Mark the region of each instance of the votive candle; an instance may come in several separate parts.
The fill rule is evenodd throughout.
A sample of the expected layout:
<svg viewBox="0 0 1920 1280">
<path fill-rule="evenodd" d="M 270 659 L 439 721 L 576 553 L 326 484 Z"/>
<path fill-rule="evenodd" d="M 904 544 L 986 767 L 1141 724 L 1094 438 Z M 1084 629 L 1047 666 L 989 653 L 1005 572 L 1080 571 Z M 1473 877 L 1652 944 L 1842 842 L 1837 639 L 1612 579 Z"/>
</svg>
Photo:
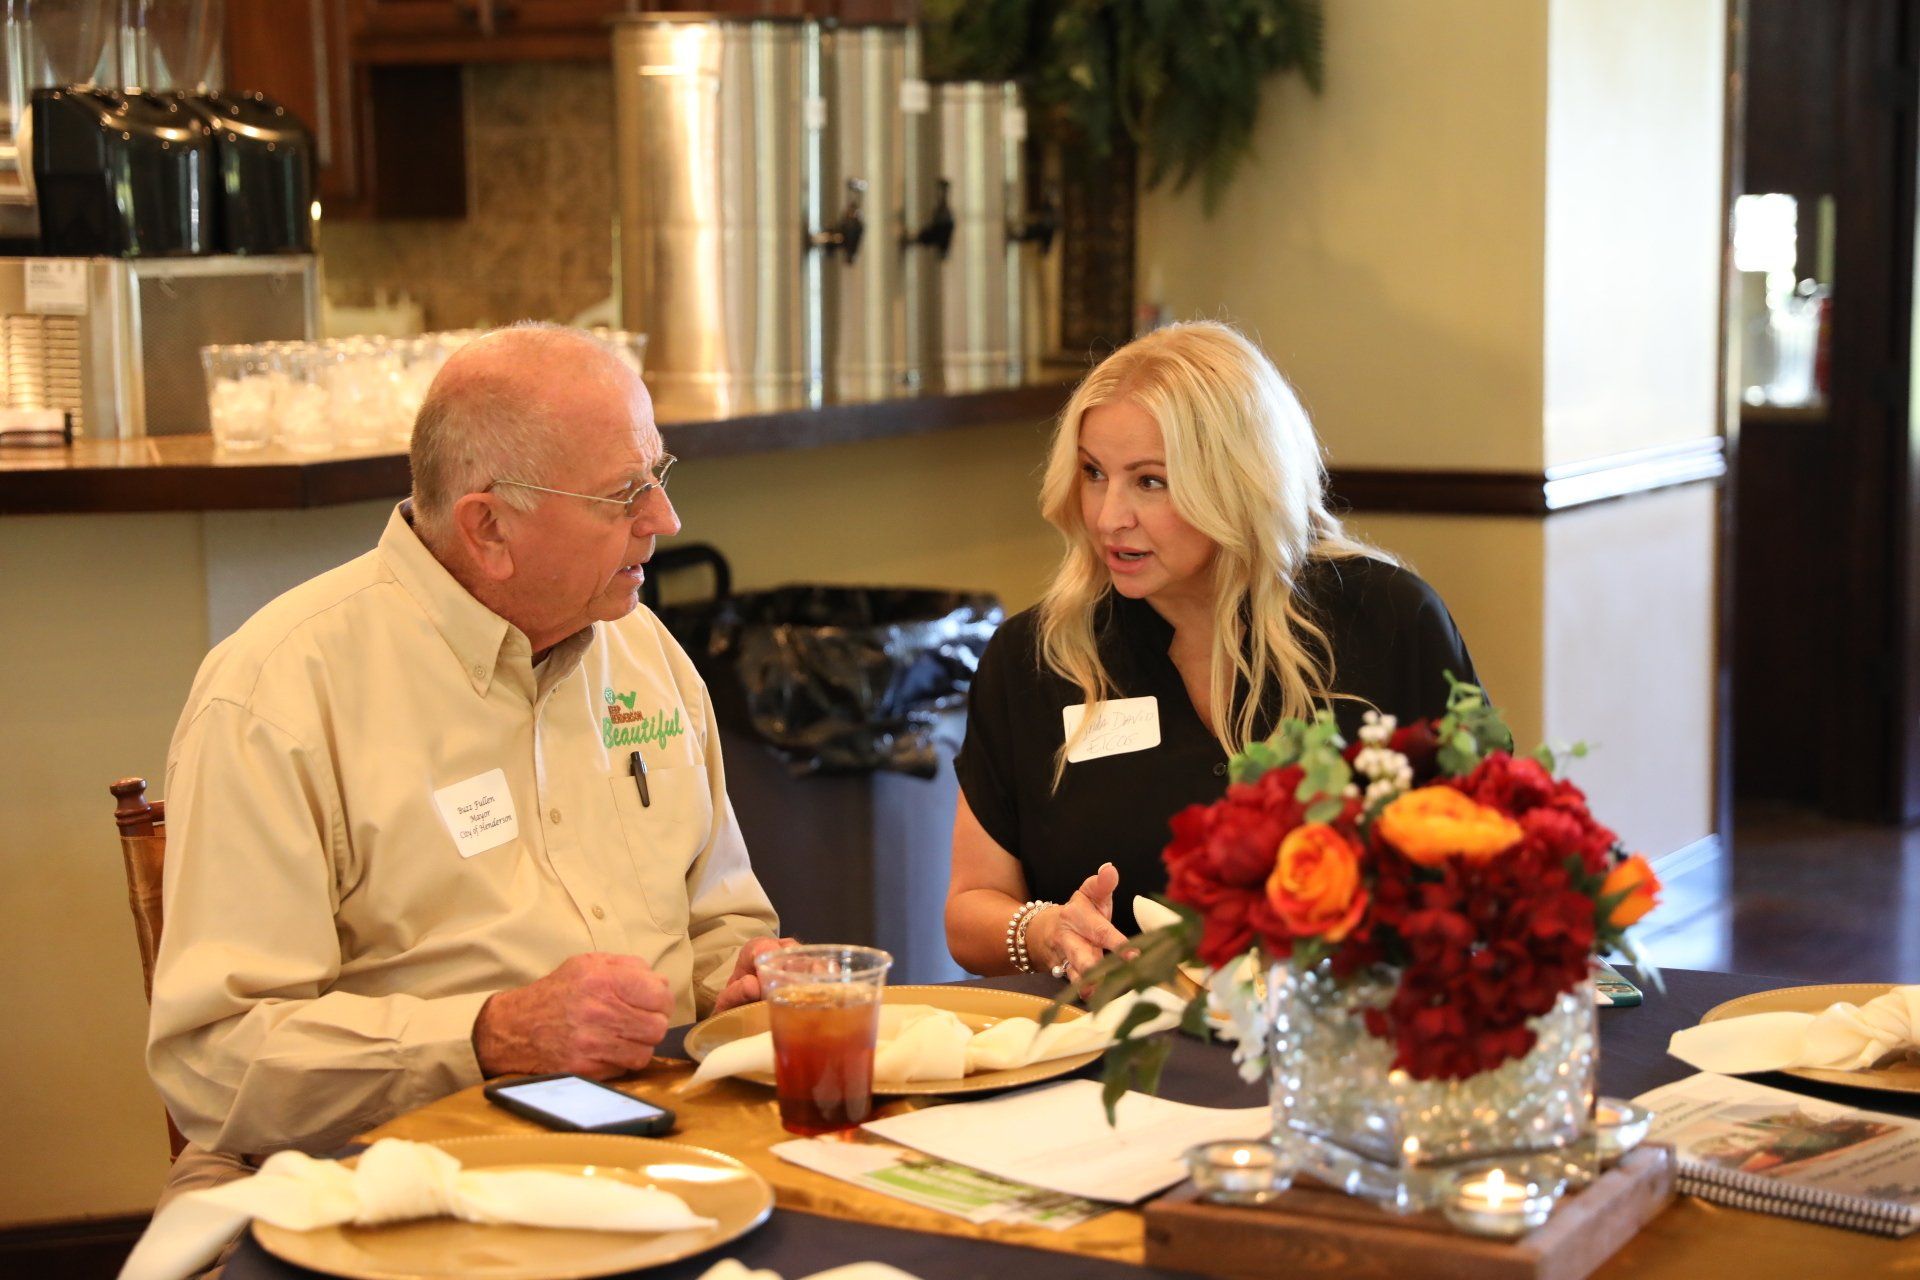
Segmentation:
<svg viewBox="0 0 1920 1280">
<path fill-rule="evenodd" d="M 1593 1123 L 1598 1159 L 1603 1167 L 1610 1166 L 1640 1143 L 1647 1135 L 1654 1117 L 1652 1112 L 1631 1102 L 1615 1098 L 1601 1097 L 1596 1100 Z"/>
<path fill-rule="evenodd" d="M 1456 1182 L 1451 1195 L 1442 1205 L 1446 1218 L 1456 1227 L 1471 1234 L 1497 1238 L 1516 1238 L 1544 1224 L 1551 1213 L 1554 1203 L 1554 1194 L 1531 1182 L 1509 1178 L 1503 1169 L 1494 1169 L 1461 1176 Z"/>
<path fill-rule="evenodd" d="M 1218 1203 L 1235 1204 L 1261 1204 L 1289 1189 L 1292 1179 L 1292 1169 L 1274 1143 L 1260 1141 L 1220 1141 L 1200 1145 L 1189 1150 L 1185 1156 L 1192 1178 L 1204 1199 Z"/>
</svg>

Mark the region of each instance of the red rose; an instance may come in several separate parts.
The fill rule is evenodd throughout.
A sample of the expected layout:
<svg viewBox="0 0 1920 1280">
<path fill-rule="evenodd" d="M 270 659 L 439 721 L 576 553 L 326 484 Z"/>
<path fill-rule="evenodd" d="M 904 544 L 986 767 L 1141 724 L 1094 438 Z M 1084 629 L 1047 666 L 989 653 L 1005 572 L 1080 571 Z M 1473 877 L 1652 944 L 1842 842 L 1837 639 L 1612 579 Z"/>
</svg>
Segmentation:
<svg viewBox="0 0 1920 1280">
<path fill-rule="evenodd" d="M 1389 740 L 1389 748 L 1407 758 L 1412 771 L 1415 785 L 1423 785 L 1437 777 L 1437 758 L 1439 743 L 1430 721 L 1421 721 L 1397 728 Z"/>
</svg>

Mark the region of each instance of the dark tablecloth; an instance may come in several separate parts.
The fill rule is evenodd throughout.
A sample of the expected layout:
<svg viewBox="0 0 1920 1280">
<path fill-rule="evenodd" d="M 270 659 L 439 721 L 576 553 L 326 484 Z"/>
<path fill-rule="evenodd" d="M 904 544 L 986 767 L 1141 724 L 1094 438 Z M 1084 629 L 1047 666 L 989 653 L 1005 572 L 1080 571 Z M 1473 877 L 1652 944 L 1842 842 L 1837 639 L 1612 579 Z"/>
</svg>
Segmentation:
<svg viewBox="0 0 1920 1280">
<path fill-rule="evenodd" d="M 1041 1253 L 1003 1244 L 931 1235 L 778 1210 L 762 1228 L 706 1256 L 644 1273 L 651 1280 L 693 1280 L 724 1255 L 751 1266 L 771 1268 L 791 1280 L 852 1261 L 882 1261 L 928 1280 L 1002 1280 L 1022 1274 L 1042 1274 L 1049 1280 L 1138 1280 L 1175 1273 L 1052 1252 Z M 1642 1007 L 1600 1009 L 1600 1093 L 1628 1098 L 1691 1073 L 1691 1069 L 1665 1054 L 1671 1032 L 1694 1024 L 1712 1006 L 1740 995 L 1794 983 L 1746 975 L 1668 970 L 1665 994 L 1649 989 Z M 1224 1046 L 1178 1037 L 1163 1078 L 1161 1095 L 1179 1101 L 1222 1107 L 1254 1106 L 1264 1102 L 1264 1089 L 1240 1082 Z M 270 1258 L 248 1236 L 226 1269 L 226 1280 L 289 1280 L 314 1274 Z M 1823 1090 L 1794 1080 L 1765 1077 L 1765 1081 L 1884 1110 L 1912 1110 L 1889 1106 L 1887 1095 L 1854 1095 L 1848 1090 Z M 1049 995 L 1054 985 L 1044 978 L 990 979 L 993 986 Z M 680 1034 L 674 1032 L 661 1050 L 678 1055 Z"/>
</svg>

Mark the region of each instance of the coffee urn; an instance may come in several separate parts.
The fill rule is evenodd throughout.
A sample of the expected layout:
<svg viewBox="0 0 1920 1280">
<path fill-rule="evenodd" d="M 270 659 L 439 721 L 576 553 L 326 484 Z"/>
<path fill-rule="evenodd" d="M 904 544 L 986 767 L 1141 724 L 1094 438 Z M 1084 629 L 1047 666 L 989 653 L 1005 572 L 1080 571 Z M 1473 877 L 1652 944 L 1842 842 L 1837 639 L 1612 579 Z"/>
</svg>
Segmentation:
<svg viewBox="0 0 1920 1280">
<path fill-rule="evenodd" d="M 1029 260 L 1050 248 L 1055 220 L 1050 210 L 1029 214 L 1022 153 L 1027 121 L 1017 84 L 1010 82 L 947 82 L 932 86 L 938 125 L 936 171 L 947 184 L 954 225 L 951 252 L 944 256 L 938 275 L 939 357 L 946 391 L 968 391 L 1020 383 L 1026 374 L 1025 314 L 1027 281 L 1036 275 Z"/>
<path fill-rule="evenodd" d="M 819 403 L 824 387 L 819 285 L 824 264 L 809 244 L 826 220 L 817 158 L 826 105 L 821 97 L 819 27 L 799 19 L 734 19 L 705 14 L 646 14 L 620 18 L 613 29 L 622 319 L 624 327 L 650 333 L 647 377 L 658 393 L 695 411 L 720 414 Z M 858 255 L 858 233 L 844 251 Z"/>
<path fill-rule="evenodd" d="M 823 302 L 830 395 L 843 401 L 885 398 L 920 389 L 934 357 L 932 298 L 940 257 L 948 251 L 954 224 L 943 184 L 933 181 L 929 169 L 934 141 L 930 87 L 921 77 L 920 31 L 910 23 L 873 23 L 830 25 L 823 34 L 823 77 L 828 102 L 823 157 L 823 191 L 844 193 L 848 209 L 864 204 L 863 248 L 826 265 Z"/>
</svg>

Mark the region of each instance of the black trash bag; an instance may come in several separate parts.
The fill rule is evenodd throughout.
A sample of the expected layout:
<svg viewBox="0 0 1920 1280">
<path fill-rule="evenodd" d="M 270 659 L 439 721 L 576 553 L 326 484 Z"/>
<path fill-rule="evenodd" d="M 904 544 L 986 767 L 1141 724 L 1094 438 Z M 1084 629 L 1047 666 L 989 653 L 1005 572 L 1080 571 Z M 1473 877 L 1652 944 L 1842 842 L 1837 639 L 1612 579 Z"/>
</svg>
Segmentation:
<svg viewBox="0 0 1920 1280">
<path fill-rule="evenodd" d="M 881 769 L 933 777 L 939 761 L 933 735 L 937 712 L 962 705 L 986 644 L 1005 616 L 992 595 L 923 589 L 793 586 L 735 595 L 724 595 L 729 576 L 717 552 L 699 546 L 674 548 L 665 568 L 705 561 L 714 571 L 717 599 L 698 605 L 673 605 L 656 610 L 702 671 L 722 724 L 754 732 L 788 761 L 795 774 L 859 774 Z"/>
</svg>

